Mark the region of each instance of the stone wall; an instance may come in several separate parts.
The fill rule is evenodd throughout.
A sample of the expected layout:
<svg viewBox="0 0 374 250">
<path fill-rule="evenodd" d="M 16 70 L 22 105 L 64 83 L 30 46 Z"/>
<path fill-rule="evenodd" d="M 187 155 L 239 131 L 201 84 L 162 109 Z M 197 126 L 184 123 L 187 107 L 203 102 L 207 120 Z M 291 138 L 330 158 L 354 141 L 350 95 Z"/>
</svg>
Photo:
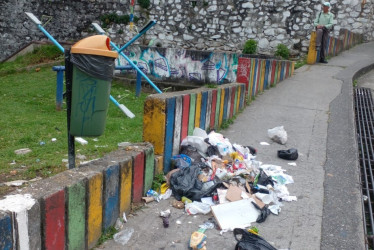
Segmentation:
<svg viewBox="0 0 374 250">
<path fill-rule="evenodd" d="M 256 39 L 259 43 L 259 52 L 271 54 L 278 43 L 286 44 L 289 48 L 306 53 L 309 42 L 310 34 L 313 29 L 312 21 L 321 8 L 320 0 L 308 0 L 304 1 L 294 0 L 270 0 L 266 1 L 256 0 L 247 1 L 239 0 L 226 0 L 222 1 L 212 0 L 151 0 L 151 5 L 149 9 L 145 10 L 136 5 L 134 14 L 141 19 L 136 25 L 139 29 L 149 20 L 157 20 L 158 24 L 137 42 L 146 46 L 151 41 L 164 47 L 204 50 L 219 50 L 237 52 L 241 51 L 244 42 L 248 39 Z M 129 8 L 130 0 L 86 0 L 78 1 L 56 0 L 1 0 L 0 5 L 1 10 L 0 19 L 0 48 L 2 52 L 0 60 L 4 60 L 33 40 L 47 39 L 26 16 L 23 11 L 33 12 L 44 23 L 48 21 L 47 15 L 53 18 L 44 26 L 58 41 L 75 41 L 95 33 L 91 26 L 91 22 L 100 22 L 100 18 L 103 14 L 114 13 L 121 15 L 130 13 Z M 332 6 L 332 12 L 336 15 L 335 36 L 339 34 L 339 29 L 343 27 L 358 33 L 363 33 L 365 40 L 372 40 L 374 36 L 373 27 L 373 2 L 365 0 L 331 0 Z M 124 44 L 135 33 L 123 24 L 115 24 L 107 28 L 109 36 L 118 44 Z"/>
</svg>

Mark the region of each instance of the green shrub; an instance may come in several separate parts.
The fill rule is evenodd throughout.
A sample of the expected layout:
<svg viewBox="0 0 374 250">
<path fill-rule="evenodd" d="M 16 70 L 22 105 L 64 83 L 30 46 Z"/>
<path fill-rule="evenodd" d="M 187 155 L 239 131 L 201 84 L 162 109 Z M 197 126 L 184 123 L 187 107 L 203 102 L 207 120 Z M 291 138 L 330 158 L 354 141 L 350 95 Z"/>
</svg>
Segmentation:
<svg viewBox="0 0 374 250">
<path fill-rule="evenodd" d="M 128 15 L 120 15 L 120 16 L 115 13 L 108 13 L 110 14 L 105 14 L 99 17 L 102 22 L 103 29 L 104 28 L 105 28 L 109 25 L 114 23 L 119 24 L 124 24 L 126 25 L 130 23 L 130 16 Z M 134 22 L 137 23 L 139 19 L 137 16 L 134 16 Z"/>
<path fill-rule="evenodd" d="M 150 0 L 138 0 L 138 2 L 140 6 L 141 7 L 145 9 L 148 9 L 150 6 Z"/>
<path fill-rule="evenodd" d="M 243 54 L 255 54 L 257 51 L 257 41 L 256 41 L 252 39 L 250 39 L 245 42 L 243 50 Z"/>
<path fill-rule="evenodd" d="M 289 49 L 283 44 L 279 44 L 278 43 L 277 48 L 275 52 L 275 56 L 279 56 L 283 58 L 284 59 L 289 59 Z"/>
</svg>

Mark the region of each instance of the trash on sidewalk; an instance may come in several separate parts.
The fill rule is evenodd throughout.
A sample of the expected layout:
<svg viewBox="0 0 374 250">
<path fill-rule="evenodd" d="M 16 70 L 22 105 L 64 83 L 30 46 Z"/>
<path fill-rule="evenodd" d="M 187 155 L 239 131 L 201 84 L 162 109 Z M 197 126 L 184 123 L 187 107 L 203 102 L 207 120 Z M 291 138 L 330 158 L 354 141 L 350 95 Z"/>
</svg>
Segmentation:
<svg viewBox="0 0 374 250">
<path fill-rule="evenodd" d="M 188 214 L 192 215 L 200 213 L 204 214 L 208 214 L 211 210 L 211 206 L 208 204 L 207 204 L 200 202 L 194 201 L 191 203 L 186 203 L 185 206 L 185 210 Z"/>
<path fill-rule="evenodd" d="M 189 245 L 189 247 L 193 249 L 194 250 L 206 250 L 206 240 L 207 236 L 204 234 L 205 230 L 200 228 L 198 231 L 193 232 L 190 238 Z"/>
<path fill-rule="evenodd" d="M 268 135 L 273 141 L 283 145 L 287 142 L 287 133 L 283 126 L 279 126 L 271 129 L 268 129 Z"/>
<path fill-rule="evenodd" d="M 117 233 L 113 236 L 114 241 L 122 245 L 126 245 L 131 238 L 132 234 L 134 233 L 134 229 L 132 228 L 124 228 L 124 229 Z"/>
<path fill-rule="evenodd" d="M 182 209 L 185 208 L 185 204 L 181 201 L 175 200 L 172 202 L 172 206 L 178 209 Z"/>
<path fill-rule="evenodd" d="M 168 210 L 162 211 L 161 210 L 160 214 L 161 219 L 162 217 L 163 223 L 164 228 L 168 228 L 169 226 L 169 218 L 171 214 L 171 212 L 169 208 Z"/>
<path fill-rule="evenodd" d="M 245 199 L 233 202 L 226 203 L 217 205 L 211 207 L 213 214 L 219 226 L 223 230 L 232 230 L 235 228 L 241 228 L 250 227 L 251 223 L 255 222 L 260 214 L 260 212 L 256 209 L 252 203 L 255 200 L 251 199 Z"/>
<path fill-rule="evenodd" d="M 26 180 L 17 180 L 13 181 L 2 183 L 7 186 L 11 186 L 16 187 L 24 185 L 22 184 L 29 182 Z"/>
<path fill-rule="evenodd" d="M 293 148 L 291 148 L 287 150 L 278 150 L 278 157 L 286 160 L 296 160 L 298 157 L 298 153 L 297 149 Z"/>
<path fill-rule="evenodd" d="M 235 247 L 235 249 L 250 249 L 269 250 L 277 250 L 273 246 L 264 239 L 258 235 L 251 232 L 249 232 L 240 228 L 235 228 L 233 231 L 234 236 L 237 241 L 238 241 Z"/>
</svg>

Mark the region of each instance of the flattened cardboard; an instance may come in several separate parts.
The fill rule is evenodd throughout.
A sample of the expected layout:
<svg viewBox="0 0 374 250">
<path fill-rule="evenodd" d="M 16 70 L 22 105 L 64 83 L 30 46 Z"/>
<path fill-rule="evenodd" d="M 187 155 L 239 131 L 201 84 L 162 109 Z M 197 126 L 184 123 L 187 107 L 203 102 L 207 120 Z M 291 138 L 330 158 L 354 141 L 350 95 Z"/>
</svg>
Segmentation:
<svg viewBox="0 0 374 250">
<path fill-rule="evenodd" d="M 236 186 L 230 186 L 228 190 L 226 195 L 226 199 L 232 202 L 235 201 L 241 200 L 242 199 L 241 195 L 242 191 L 242 189 Z"/>
</svg>

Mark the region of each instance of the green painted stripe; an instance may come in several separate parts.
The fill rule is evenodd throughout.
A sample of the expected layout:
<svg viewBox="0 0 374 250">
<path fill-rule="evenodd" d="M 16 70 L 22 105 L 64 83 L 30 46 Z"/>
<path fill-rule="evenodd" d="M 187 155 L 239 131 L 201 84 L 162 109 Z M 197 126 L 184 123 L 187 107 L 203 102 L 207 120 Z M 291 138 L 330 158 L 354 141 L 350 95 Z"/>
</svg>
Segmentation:
<svg viewBox="0 0 374 250">
<path fill-rule="evenodd" d="M 144 191 L 143 189 L 144 195 L 145 195 L 148 190 L 151 189 L 154 176 L 154 152 L 153 147 L 150 146 L 150 147 L 145 150 L 145 165 L 144 184 Z"/>
<path fill-rule="evenodd" d="M 214 128 L 218 128 L 219 126 L 219 117 L 220 109 L 221 93 L 221 89 L 219 89 L 221 88 L 217 89 L 217 94 L 216 105 L 215 120 L 214 124 Z"/>
</svg>

